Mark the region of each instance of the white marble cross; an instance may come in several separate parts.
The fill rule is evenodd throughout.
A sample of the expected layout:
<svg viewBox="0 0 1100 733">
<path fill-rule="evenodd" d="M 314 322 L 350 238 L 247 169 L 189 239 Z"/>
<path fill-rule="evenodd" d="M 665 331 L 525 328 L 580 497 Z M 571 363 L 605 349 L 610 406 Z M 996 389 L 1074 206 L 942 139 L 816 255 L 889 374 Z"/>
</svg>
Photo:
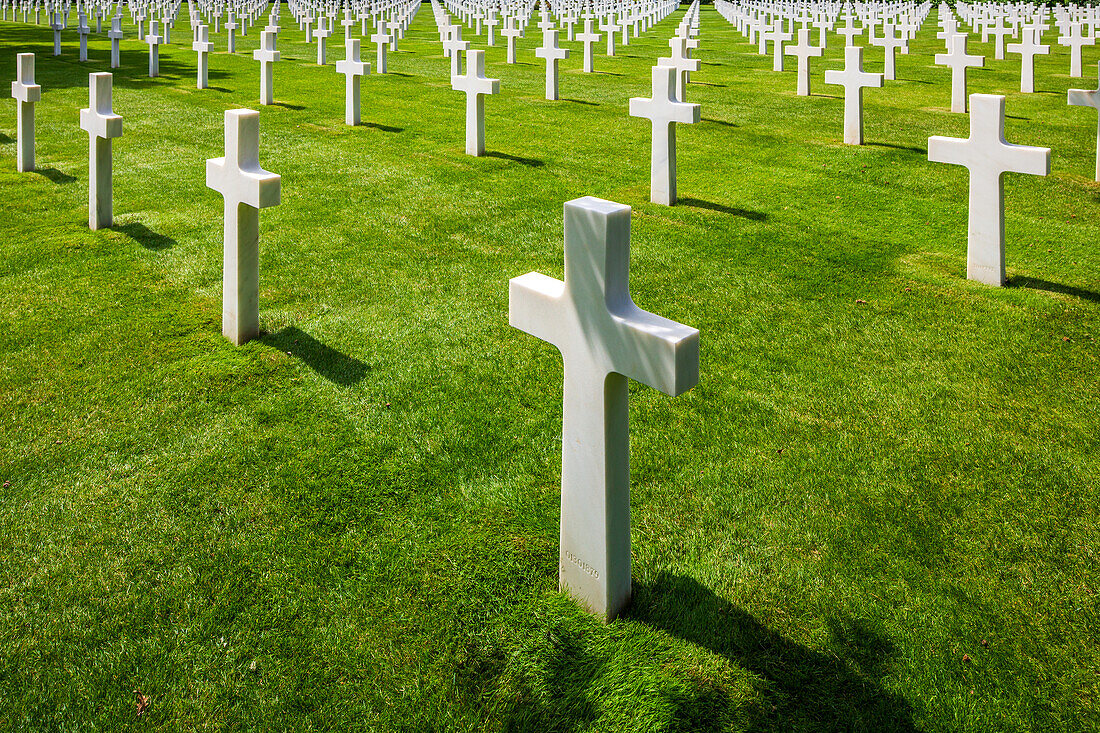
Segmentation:
<svg viewBox="0 0 1100 733">
<path fill-rule="evenodd" d="M 258 295 L 258 265 L 259 209 L 280 204 L 281 195 L 281 177 L 260 167 L 258 159 L 259 135 L 259 113 L 253 110 L 236 109 L 225 112 L 225 157 L 207 160 L 207 186 L 224 195 L 223 334 L 236 345 L 241 345 L 259 334 Z"/>
<path fill-rule="evenodd" d="M 891 24 L 885 24 L 883 30 L 883 36 L 871 40 L 872 45 L 881 46 L 884 48 L 884 78 L 891 81 L 896 79 L 896 51 L 898 47 L 905 47 L 905 41 L 904 36 L 895 36 L 894 31 L 894 26 Z"/>
<path fill-rule="evenodd" d="M 1100 112 L 1100 84 L 1096 90 L 1088 90 L 1072 89 L 1068 90 L 1067 101 L 1068 105 L 1092 107 Z M 1100 114 L 1098 114 L 1097 132 L 1095 180 L 1100 182 Z"/>
<path fill-rule="evenodd" d="M 984 67 L 984 56 L 967 54 L 967 46 L 968 34 L 953 34 L 948 41 L 950 53 L 935 55 L 934 60 L 936 64 L 950 67 L 952 75 L 951 112 L 956 113 L 965 113 L 967 109 L 967 67 Z"/>
<path fill-rule="evenodd" d="M 506 63 L 511 64 L 516 64 L 516 40 L 523 35 L 522 29 L 516 27 L 514 19 L 510 16 L 508 16 L 501 31 L 501 35 L 506 38 Z"/>
<path fill-rule="evenodd" d="M 35 104 L 41 100 L 41 87 L 34 82 L 35 58 L 33 53 L 19 53 L 17 57 L 17 79 L 11 83 L 12 97 L 17 101 L 17 172 L 28 172 L 35 170 Z"/>
<path fill-rule="evenodd" d="M 773 43 L 773 71 L 780 72 L 784 71 L 784 57 L 783 44 L 787 41 L 791 40 L 792 35 L 783 31 L 781 21 L 776 20 L 771 30 L 762 35 L 766 41 Z"/>
<path fill-rule="evenodd" d="M 629 294 L 630 207 L 587 196 L 564 204 L 565 282 L 532 271 L 509 282 L 509 324 L 555 346 L 563 357 L 564 375 L 559 582 L 579 603 L 605 620 L 610 620 L 626 607 L 631 597 L 628 379 L 634 379 L 675 397 L 699 383 L 699 331 L 639 309 Z"/>
<path fill-rule="evenodd" d="M 839 28 L 836 32 L 846 37 L 846 47 L 854 45 L 854 37 L 859 36 L 863 34 L 863 28 L 854 26 L 853 23 L 853 17 L 849 15 L 846 19 L 846 25 Z"/>
<path fill-rule="evenodd" d="M 858 46 L 847 46 L 845 50 L 845 68 L 841 70 L 826 70 L 824 83 L 844 86 L 844 142 L 848 144 L 861 145 L 863 141 L 863 88 L 868 87 L 883 87 L 883 75 L 862 71 L 862 56 L 863 48 Z"/>
<path fill-rule="evenodd" d="M 197 25 L 196 30 L 198 40 L 193 42 L 192 49 L 198 54 L 197 73 L 197 89 L 208 89 L 208 56 L 214 45 L 209 40 L 209 28 L 205 25 Z"/>
<path fill-rule="evenodd" d="M 545 94 L 546 100 L 557 100 L 559 96 L 559 62 L 569 57 L 569 50 L 562 48 L 558 46 L 559 31 L 551 29 L 543 30 L 543 45 L 535 50 L 536 57 L 543 58 L 546 63 Z"/>
<path fill-rule="evenodd" d="M 88 60 L 87 51 L 87 38 L 91 31 L 87 21 L 87 14 L 81 10 L 78 14 L 79 53 L 78 60 L 84 62 Z"/>
<path fill-rule="evenodd" d="M 498 94 L 500 82 L 498 79 L 489 79 L 484 77 L 484 50 L 471 50 L 466 53 L 466 74 L 452 77 L 452 89 L 466 93 L 466 153 L 473 156 L 481 156 L 485 153 L 484 132 L 484 94 Z"/>
<path fill-rule="evenodd" d="M 1006 49 L 1011 53 L 1021 53 L 1021 83 L 1020 92 L 1025 93 L 1034 93 L 1034 55 L 1049 54 L 1050 50 L 1049 46 L 1036 43 L 1034 30 L 1023 29 L 1023 42 L 1016 44 L 1009 44 Z"/>
<path fill-rule="evenodd" d="M 253 58 L 260 63 L 260 104 L 269 105 L 273 104 L 273 69 L 274 63 L 280 60 L 280 54 L 276 49 L 276 35 L 274 31 L 263 30 L 261 34 L 261 47 L 253 52 Z"/>
<path fill-rule="evenodd" d="M 336 63 L 336 71 L 346 76 L 346 90 L 345 121 L 347 125 L 355 126 L 360 124 L 361 120 L 360 85 L 360 77 L 370 74 L 371 68 L 369 62 L 360 61 L 360 39 L 347 39 L 345 43 L 345 59 Z"/>
<path fill-rule="evenodd" d="M 822 57 L 824 51 L 821 47 L 811 45 L 809 41 L 809 29 L 803 28 L 798 31 L 798 44 L 786 48 L 786 54 L 797 56 L 797 95 L 807 97 L 810 93 L 810 57 Z"/>
<path fill-rule="evenodd" d="M 652 98 L 630 98 L 629 111 L 630 116 L 649 118 L 652 123 L 651 160 L 651 202 L 670 206 L 677 200 L 676 181 L 676 123 L 698 123 L 701 115 L 700 105 L 680 102 L 674 98 L 674 93 L 676 69 L 656 65 L 652 70 Z"/>
<path fill-rule="evenodd" d="M 490 9 L 487 17 L 485 21 L 485 25 L 487 30 L 487 46 L 492 47 L 496 46 L 495 39 L 495 27 L 500 24 L 493 9 Z"/>
<path fill-rule="evenodd" d="M 594 70 L 593 55 L 594 51 L 594 46 L 600 39 L 600 35 L 593 30 L 593 18 L 586 18 L 584 21 L 584 31 L 576 36 L 576 40 L 583 42 L 583 61 L 582 70 L 586 73 L 592 73 Z"/>
<path fill-rule="evenodd" d="M 1069 33 L 1062 35 L 1057 41 L 1061 45 L 1070 47 L 1071 55 L 1070 76 L 1075 77 L 1082 77 L 1082 47 L 1085 45 L 1094 45 L 1096 39 L 1089 37 L 1083 36 L 1081 32 L 1081 23 L 1071 23 L 1069 26 Z"/>
<path fill-rule="evenodd" d="M 387 31 L 387 23 L 380 20 L 376 27 L 376 32 L 370 37 L 370 41 L 376 44 L 376 58 L 375 71 L 380 74 L 387 74 L 387 56 L 388 44 L 393 40 L 394 36 Z"/>
<path fill-rule="evenodd" d="M 61 56 L 61 33 L 64 28 L 59 12 L 53 12 L 51 15 L 51 28 L 53 32 L 54 49 L 53 56 Z"/>
<path fill-rule="evenodd" d="M 347 45 L 346 42 L 352 38 L 352 30 L 357 23 L 356 19 L 354 18 L 350 8 L 345 7 L 343 19 L 341 23 L 345 30 L 345 46 Z"/>
<path fill-rule="evenodd" d="M 89 227 L 93 230 L 113 226 L 112 169 L 112 139 L 122 135 L 122 117 L 112 112 L 112 73 L 94 73 L 89 75 L 89 107 L 80 110 L 80 128 L 89 133 Z"/>
<path fill-rule="evenodd" d="M 988 33 L 994 36 L 995 40 L 995 60 L 1004 60 L 1005 46 L 1005 36 L 1015 36 L 1016 33 L 1013 25 L 1004 25 L 1003 18 L 999 14 L 994 25 L 986 25 L 983 33 Z"/>
<path fill-rule="evenodd" d="M 451 60 L 451 78 L 460 75 L 462 70 L 462 53 L 466 51 L 470 46 L 470 42 L 462 40 L 462 27 L 457 24 L 452 24 L 448 29 L 448 35 L 447 40 L 442 43 L 445 54 L 449 56 Z"/>
<path fill-rule="evenodd" d="M 687 48 L 688 39 L 675 34 L 668 42 L 671 50 L 670 57 L 659 57 L 656 65 L 669 67 L 676 70 L 675 80 L 674 97 L 677 101 L 686 101 L 686 88 L 690 72 L 700 70 L 700 60 L 690 58 Z"/>
<path fill-rule="evenodd" d="M 235 53 L 235 31 L 238 27 L 238 24 L 234 21 L 234 17 L 231 10 L 228 15 L 228 20 L 223 26 L 227 34 L 227 51 L 231 54 Z"/>
<path fill-rule="evenodd" d="M 1003 175 L 1006 171 L 1047 176 L 1050 166 L 1050 149 L 1046 148 L 1008 144 L 1004 138 L 1004 119 L 1005 97 L 998 95 L 973 94 L 970 98 L 970 136 L 966 139 L 935 136 L 928 139 L 928 157 L 929 161 L 961 165 L 969 169 L 969 200 L 967 278 L 1000 287 L 1005 282 L 1004 241 Z"/>
<path fill-rule="evenodd" d="M 151 21 L 149 33 L 145 36 L 145 41 L 149 46 L 149 77 L 153 78 L 159 76 L 159 46 L 162 40 L 158 33 L 158 21 Z"/>
<path fill-rule="evenodd" d="M 327 23 L 327 18 L 322 14 L 318 19 L 318 26 L 314 34 L 317 44 L 317 65 L 325 66 L 327 62 L 327 38 L 331 36 L 332 32 Z"/>
<path fill-rule="evenodd" d="M 111 60 L 110 64 L 111 68 L 118 68 L 120 65 L 120 41 L 124 38 L 124 33 L 121 26 L 121 17 L 115 15 L 112 19 L 111 29 L 108 31 L 107 35 L 111 42 Z"/>
<path fill-rule="evenodd" d="M 598 26 L 600 31 L 606 33 L 606 56 L 611 57 L 615 57 L 615 34 L 618 28 L 614 16 L 612 15 L 607 18 L 606 22 L 600 22 Z"/>
</svg>

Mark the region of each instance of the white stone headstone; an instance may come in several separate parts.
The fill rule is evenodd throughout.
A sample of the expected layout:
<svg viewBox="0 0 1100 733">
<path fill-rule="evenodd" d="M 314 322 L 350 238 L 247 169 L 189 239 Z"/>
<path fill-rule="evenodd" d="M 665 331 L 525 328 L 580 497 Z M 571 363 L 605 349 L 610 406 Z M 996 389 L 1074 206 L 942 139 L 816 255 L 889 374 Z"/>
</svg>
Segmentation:
<svg viewBox="0 0 1100 733">
<path fill-rule="evenodd" d="M 594 69 L 593 53 L 595 44 L 600 40 L 600 35 L 593 30 L 593 18 L 586 18 L 584 21 L 584 31 L 576 36 L 576 40 L 583 42 L 583 62 L 582 69 L 584 73 L 592 73 Z"/>
<path fill-rule="evenodd" d="M 1050 54 L 1050 46 L 1038 44 L 1035 39 L 1036 31 L 1024 29 L 1023 34 L 1023 39 L 1021 43 L 1015 44 L 1008 44 L 1007 49 L 1010 53 L 1019 53 L 1021 57 L 1021 81 L 1020 92 L 1025 93 L 1034 93 L 1034 55 Z"/>
<path fill-rule="evenodd" d="M 948 40 L 950 52 L 946 54 L 935 54 L 935 64 L 951 67 L 952 76 L 951 111 L 955 113 L 965 113 L 967 109 L 967 67 L 984 67 L 984 57 L 967 53 L 968 34 L 954 34 Z"/>
<path fill-rule="evenodd" d="M 346 76 L 345 86 L 346 90 L 345 119 L 346 124 L 353 126 L 359 125 L 361 120 L 360 83 L 361 77 L 370 74 L 371 68 L 369 62 L 360 61 L 360 39 L 348 39 L 345 43 L 345 59 L 336 63 L 337 72 Z"/>
<path fill-rule="evenodd" d="M 629 115 L 649 119 L 652 123 L 651 158 L 651 202 L 670 206 L 677 200 L 676 151 L 676 123 L 698 123 L 701 115 L 700 105 L 680 102 L 676 100 L 673 93 L 676 70 L 669 67 L 655 66 L 652 70 L 652 98 L 631 98 L 629 104 Z"/>
<path fill-rule="evenodd" d="M 158 21 L 150 21 L 150 32 L 145 36 L 145 41 L 149 46 L 149 77 L 154 78 L 159 76 L 159 49 L 162 39 L 158 34 Z"/>
<path fill-rule="evenodd" d="M 35 170 L 35 104 L 41 100 L 41 87 L 34 82 L 34 66 L 35 58 L 33 53 L 19 53 L 17 57 L 17 79 L 12 82 L 12 96 L 17 102 L 17 172 L 28 172 Z"/>
<path fill-rule="evenodd" d="M 559 585 L 593 613 L 608 621 L 625 608 L 631 597 L 630 537 L 628 379 L 634 379 L 675 397 L 699 382 L 699 331 L 642 310 L 633 303 L 629 291 L 630 207 L 586 196 L 565 204 L 565 282 L 534 272 L 512 279 L 509 284 L 509 324 L 556 346 L 562 355 L 564 368 L 561 511 Z"/>
<path fill-rule="evenodd" d="M 883 87 L 883 75 L 862 71 L 862 56 L 863 48 L 858 46 L 847 46 L 845 50 L 845 68 L 841 70 L 826 70 L 824 83 L 844 86 L 844 142 L 848 144 L 861 145 L 863 141 L 863 88 L 868 87 Z"/>
<path fill-rule="evenodd" d="M 797 56 L 797 82 L 796 93 L 800 96 L 810 96 L 810 58 L 823 56 L 823 48 L 811 45 L 809 41 L 809 29 L 803 28 L 798 31 L 798 43 L 785 49 L 787 54 Z"/>
<path fill-rule="evenodd" d="M 258 265 L 259 209 L 280 204 L 281 195 L 281 177 L 260 167 L 258 159 L 259 135 L 259 113 L 253 110 L 236 109 L 225 112 L 225 157 L 207 160 L 207 186 L 224 196 L 223 335 L 238 346 L 259 334 L 258 295 Z"/>
<path fill-rule="evenodd" d="M 484 134 L 484 95 L 498 94 L 500 82 L 498 79 L 489 79 L 484 77 L 484 50 L 471 50 L 466 52 L 466 74 L 452 77 L 452 89 L 466 93 L 466 154 L 480 156 L 485 153 Z"/>
<path fill-rule="evenodd" d="M 106 34 L 111 41 L 111 68 L 118 68 L 120 65 L 120 41 L 123 39 L 124 35 L 121 25 L 121 17 L 115 16 L 112 20 L 111 30 Z"/>
<path fill-rule="evenodd" d="M 112 139 L 122 135 L 122 117 L 112 111 L 112 73 L 94 73 L 89 75 L 89 107 L 80 110 L 80 128 L 89 133 L 89 227 L 93 230 L 113 226 Z"/>
<path fill-rule="evenodd" d="M 192 48 L 197 54 L 197 89 L 208 89 L 208 56 L 214 45 L 209 40 L 209 28 L 205 24 L 196 26 L 197 40 L 193 42 Z"/>
<path fill-rule="evenodd" d="M 253 58 L 260 63 L 260 104 L 269 105 L 273 104 L 273 69 L 274 63 L 280 60 L 280 53 L 276 49 L 276 33 L 265 30 L 261 32 L 261 47 L 253 52 Z"/>
<path fill-rule="evenodd" d="M 387 33 L 387 25 L 385 21 L 379 21 L 376 31 L 369 39 L 376 44 L 376 63 L 375 68 L 378 74 L 387 74 L 387 51 L 388 45 L 393 38 L 393 35 Z"/>
<path fill-rule="evenodd" d="M 935 136 L 928 139 L 928 160 L 965 166 L 970 173 L 968 233 L 967 278 L 1000 287 L 1005 282 L 1004 243 L 1003 177 L 1007 171 L 1047 176 L 1050 166 L 1050 148 L 1008 144 L 1004 138 L 1004 119 L 1005 97 L 998 95 L 973 94 L 970 98 L 970 136 L 966 139 Z"/>
<path fill-rule="evenodd" d="M 535 50 L 536 57 L 543 58 L 546 63 L 545 94 L 546 100 L 557 100 L 559 96 L 559 62 L 569 56 L 569 51 L 558 46 L 559 31 L 551 29 L 543 30 L 543 45 Z"/>
</svg>

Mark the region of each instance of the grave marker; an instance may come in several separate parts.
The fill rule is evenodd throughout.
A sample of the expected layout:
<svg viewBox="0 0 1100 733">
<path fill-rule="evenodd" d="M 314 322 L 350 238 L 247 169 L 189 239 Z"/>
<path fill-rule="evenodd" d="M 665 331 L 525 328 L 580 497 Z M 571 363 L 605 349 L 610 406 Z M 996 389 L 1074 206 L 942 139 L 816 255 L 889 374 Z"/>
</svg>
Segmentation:
<svg viewBox="0 0 1100 733">
<path fill-rule="evenodd" d="M 17 102 L 17 172 L 28 172 L 35 170 L 35 103 L 41 100 L 41 87 L 34 82 L 34 64 L 35 58 L 33 53 L 19 53 L 17 57 L 17 79 L 12 82 L 12 96 Z"/>
<path fill-rule="evenodd" d="M 225 157 L 207 160 L 207 186 L 224 196 L 223 306 L 223 335 L 237 346 L 259 335 L 258 299 L 258 265 L 259 209 L 280 204 L 281 195 L 281 176 L 261 169 L 258 160 L 259 132 L 259 113 L 253 110 L 236 109 L 225 112 Z"/>
<path fill-rule="evenodd" d="M 94 73 L 89 75 L 89 107 L 80 110 L 80 128 L 89 133 L 89 227 L 93 230 L 113 226 L 112 164 L 112 139 L 122 135 L 122 117 L 112 112 L 112 73 Z"/>
<path fill-rule="evenodd" d="M 976 55 L 967 55 L 967 47 L 968 34 L 953 34 L 948 41 L 951 53 L 943 54 L 936 54 L 934 58 L 936 64 L 951 67 L 952 76 L 951 113 L 965 113 L 967 109 L 967 67 L 984 67 L 984 57 Z"/>
<path fill-rule="evenodd" d="M 863 48 L 858 46 L 847 46 L 845 50 L 845 68 L 841 70 L 826 70 L 824 83 L 844 86 L 844 142 L 848 144 L 861 145 L 863 141 L 863 88 L 868 87 L 883 87 L 883 75 L 862 71 L 862 56 Z"/>
<path fill-rule="evenodd" d="M 565 282 L 534 272 L 512 279 L 509 284 L 509 324 L 555 346 L 563 356 L 564 375 L 559 582 L 580 604 L 607 621 L 624 609 L 631 597 L 628 379 L 634 379 L 675 397 L 697 384 L 699 368 L 699 331 L 639 309 L 629 294 L 629 247 L 630 207 L 586 196 L 565 204 Z"/>
<path fill-rule="evenodd" d="M 280 54 L 276 49 L 276 33 L 264 29 L 261 33 L 261 47 L 253 52 L 253 58 L 260 63 L 260 104 L 269 105 L 273 104 L 273 64 L 280 60 Z"/>
<path fill-rule="evenodd" d="M 498 79 L 489 79 L 484 77 L 484 50 L 471 50 L 466 52 L 466 74 L 452 77 L 452 89 L 466 93 L 466 153 L 473 156 L 481 156 L 485 153 L 484 134 L 484 94 L 498 94 L 500 82 Z"/>
<path fill-rule="evenodd" d="M 345 120 L 346 124 L 353 126 L 359 125 L 361 121 L 360 85 L 361 77 L 370 73 L 371 68 L 369 63 L 360 61 L 360 39 L 348 39 L 345 43 L 345 59 L 336 63 L 337 72 L 346 75 L 345 87 L 346 91 Z"/>
<path fill-rule="evenodd" d="M 700 105 L 680 102 L 675 99 L 674 94 L 676 69 L 656 65 L 652 70 L 652 98 L 630 98 L 629 111 L 630 116 L 649 118 L 652 123 L 651 150 L 651 202 L 670 206 L 677 200 L 676 181 L 676 123 L 692 124 L 700 122 Z"/>
<path fill-rule="evenodd" d="M 969 196 L 967 278 L 996 286 L 1005 284 L 1003 178 L 1006 171 L 1047 176 L 1050 166 L 1050 149 L 1046 148 L 1008 144 L 1004 138 L 1004 119 L 1005 97 L 998 95 L 974 94 L 970 96 L 970 136 L 966 139 L 935 136 L 928 140 L 928 160 L 965 166 L 969 171 Z"/>
<path fill-rule="evenodd" d="M 545 90 L 545 96 L 547 100 L 557 100 L 559 96 L 559 62 L 569 57 L 569 51 L 558 46 L 559 31 L 551 29 L 543 30 L 543 45 L 535 50 L 536 57 L 545 59 L 546 65 Z"/>
</svg>

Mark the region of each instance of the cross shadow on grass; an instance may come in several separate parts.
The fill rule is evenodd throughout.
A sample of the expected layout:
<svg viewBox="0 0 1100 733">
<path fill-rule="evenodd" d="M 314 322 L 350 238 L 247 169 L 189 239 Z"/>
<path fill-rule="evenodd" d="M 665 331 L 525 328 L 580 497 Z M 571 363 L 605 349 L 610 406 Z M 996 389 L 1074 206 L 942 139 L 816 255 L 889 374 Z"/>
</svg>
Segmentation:
<svg viewBox="0 0 1100 733">
<path fill-rule="evenodd" d="M 384 132 L 395 133 L 400 133 L 404 131 L 404 128 L 397 127 L 371 122 L 360 122 L 360 126 L 379 130 Z"/>
<path fill-rule="evenodd" d="M 569 98 L 563 98 L 561 101 L 577 104 L 589 106 L 599 106 L 599 103 L 595 102 L 581 100 Z"/>
<path fill-rule="evenodd" d="M 77 178 L 51 167 L 45 168 L 35 168 L 33 172 L 46 178 L 56 184 L 67 184 L 75 182 Z"/>
<path fill-rule="evenodd" d="M 676 204 L 685 207 L 711 210 L 756 221 L 765 221 L 769 218 L 766 213 L 747 210 L 728 206 L 708 201 L 688 197 L 677 199 Z"/>
<path fill-rule="evenodd" d="M 883 688 L 881 680 L 886 675 L 894 649 L 889 639 L 870 622 L 849 618 L 831 618 L 826 621 L 831 637 L 826 651 L 818 651 L 791 640 L 768 628 L 753 616 L 724 599 L 690 577 L 662 574 L 650 583 L 634 585 L 634 599 L 625 616 L 705 648 L 763 679 L 767 703 L 749 730 L 880 731 L 916 732 L 909 702 Z"/>
<path fill-rule="evenodd" d="M 302 111 L 306 109 L 306 107 L 301 105 L 296 105 L 288 103 L 282 102 L 274 102 L 269 106 L 275 106 L 294 111 Z"/>
<path fill-rule="evenodd" d="M 292 325 L 275 333 L 265 333 L 260 337 L 261 342 L 299 359 L 325 379 L 341 386 L 351 386 L 362 380 L 371 369 L 367 364 L 330 347 Z"/>
<path fill-rule="evenodd" d="M 522 157 L 494 151 L 486 151 L 483 156 L 512 161 L 530 167 L 541 167 L 545 165 L 544 161 L 538 159 Z"/>
<path fill-rule="evenodd" d="M 14 139 L 7 135 L 0 132 L 0 144 L 8 144 L 14 142 Z"/>
<path fill-rule="evenodd" d="M 1009 287 L 1018 288 L 1025 288 L 1066 295 L 1094 302 L 1100 303 L 1100 293 L 1095 292 L 1031 277 L 1021 276 L 1013 276 L 1008 283 Z"/>
<path fill-rule="evenodd" d="M 927 149 L 919 146 L 910 146 L 888 143 L 875 142 L 873 143 L 865 143 L 869 147 L 877 147 L 888 148 L 902 151 L 911 152 L 923 155 L 927 155 Z"/>
<path fill-rule="evenodd" d="M 176 245 L 177 241 L 166 235 L 155 232 L 140 222 L 133 222 L 113 227 L 115 230 L 126 235 L 147 249 L 158 251 L 164 250 Z"/>
<path fill-rule="evenodd" d="M 739 128 L 741 126 L 737 123 L 711 118 L 702 118 L 702 121 L 717 124 L 723 126 L 735 128 Z"/>
</svg>

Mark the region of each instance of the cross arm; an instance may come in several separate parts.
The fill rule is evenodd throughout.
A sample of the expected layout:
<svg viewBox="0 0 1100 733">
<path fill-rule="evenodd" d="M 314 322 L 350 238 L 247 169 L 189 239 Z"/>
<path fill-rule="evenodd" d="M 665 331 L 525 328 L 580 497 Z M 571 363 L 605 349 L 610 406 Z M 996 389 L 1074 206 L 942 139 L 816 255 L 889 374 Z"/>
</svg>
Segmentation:
<svg viewBox="0 0 1100 733">
<path fill-rule="evenodd" d="M 610 353 L 614 371 L 674 397 L 694 387 L 699 381 L 699 330 L 642 310 L 628 300 L 614 310 L 612 315 L 621 337 L 614 352 Z"/>
<path fill-rule="evenodd" d="M 1100 95 L 1097 90 L 1091 90 L 1069 89 L 1067 95 L 1067 104 L 1077 106 L 1088 106 L 1100 108 Z"/>
<path fill-rule="evenodd" d="M 531 272 L 509 280 L 509 324 L 514 327 L 552 344 L 561 350 L 562 344 L 558 330 L 562 321 L 565 286 L 564 282 L 537 272 Z"/>
<path fill-rule="evenodd" d="M 961 165 L 969 167 L 970 163 L 968 158 L 969 140 L 961 138 L 956 138 L 941 136 L 933 136 L 928 139 L 928 161 Z"/>
<path fill-rule="evenodd" d="M 277 205 L 281 202 L 281 176 L 264 170 L 258 167 L 246 169 L 228 165 L 225 157 L 207 160 L 207 186 L 221 193 L 228 199 L 235 199 L 254 208 L 264 208 Z"/>
</svg>

